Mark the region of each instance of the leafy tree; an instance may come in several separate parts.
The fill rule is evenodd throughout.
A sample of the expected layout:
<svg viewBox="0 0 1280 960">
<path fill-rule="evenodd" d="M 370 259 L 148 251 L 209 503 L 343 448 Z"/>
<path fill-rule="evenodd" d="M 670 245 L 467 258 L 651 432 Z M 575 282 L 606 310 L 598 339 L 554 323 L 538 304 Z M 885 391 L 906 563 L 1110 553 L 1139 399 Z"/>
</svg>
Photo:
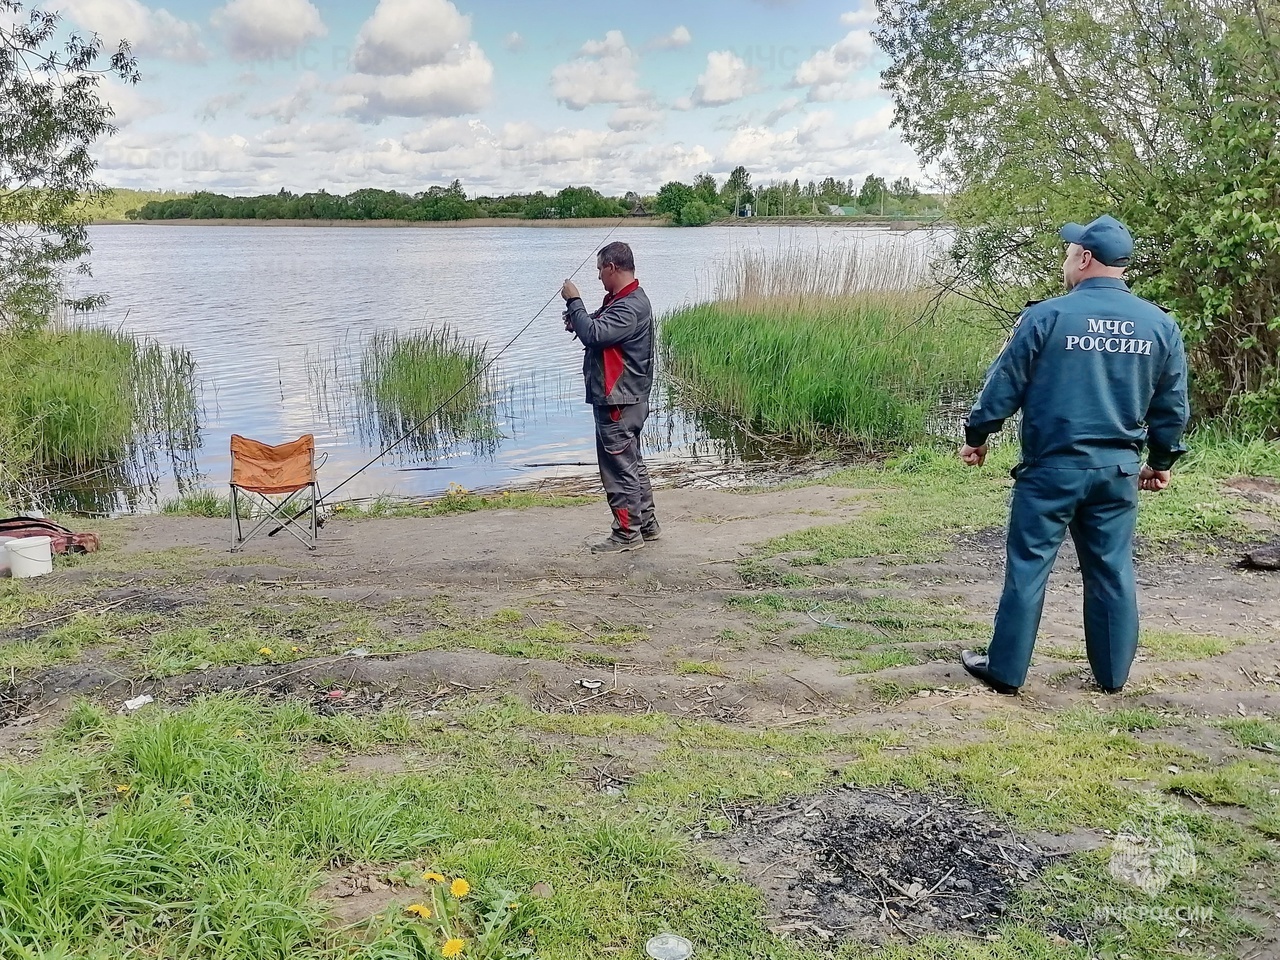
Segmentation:
<svg viewBox="0 0 1280 960">
<path fill-rule="evenodd" d="M 857 198 L 857 204 L 865 210 L 870 211 L 879 209 L 888 191 L 884 178 L 874 175 L 867 175 L 859 191 Z"/>
<path fill-rule="evenodd" d="M 893 61 L 881 78 L 895 99 L 897 125 L 925 162 L 935 163 L 956 195 L 947 209 L 958 230 L 946 280 L 995 313 L 1011 317 L 1026 298 L 1059 293 L 1060 223 L 1110 212 L 1130 224 L 1139 242 L 1130 273 L 1136 291 L 1173 310 L 1183 327 L 1194 364 L 1199 409 L 1240 413 L 1274 430 L 1280 421 L 1280 159 L 1275 132 L 1280 124 L 1280 13 L 1272 0 L 1153 0 L 1101 18 L 1066 0 L 1002 0 L 982 6 L 965 0 L 878 0 L 880 23 L 875 38 Z"/>
<path fill-rule="evenodd" d="M 840 205 L 844 198 L 844 184 L 829 176 L 818 185 L 818 198 L 821 203 L 825 204 Z"/>
<path fill-rule="evenodd" d="M 620 216 L 628 212 L 624 205 L 617 201 L 605 197 L 590 187 L 571 187 L 562 188 L 555 199 L 556 216 L 562 219 L 575 218 L 609 217 Z"/>
<path fill-rule="evenodd" d="M 555 200 L 546 196 L 541 190 L 528 197 L 524 209 L 524 217 L 528 219 L 546 219 L 555 216 Z"/>
<path fill-rule="evenodd" d="M 693 183 L 693 191 L 697 197 L 710 207 L 716 205 L 719 199 L 719 189 L 715 177 L 707 172 L 696 176 Z"/>
<path fill-rule="evenodd" d="M 658 192 L 653 202 L 653 211 L 659 215 L 671 217 L 678 220 L 685 206 L 697 198 L 694 189 L 679 181 L 672 181 L 663 185 Z"/>
<path fill-rule="evenodd" d="M 900 201 L 916 200 L 919 196 L 919 190 L 915 187 L 910 178 L 903 177 L 895 180 L 890 187 L 890 191 L 895 198 Z"/>
<path fill-rule="evenodd" d="M 733 211 L 734 215 L 741 215 L 744 206 L 753 202 L 754 197 L 751 187 L 751 177 L 744 166 L 738 166 L 733 170 L 720 193 L 720 200 Z"/>
<path fill-rule="evenodd" d="M 0 326 L 32 327 L 42 323 L 60 303 L 74 309 L 89 309 L 104 302 L 101 296 L 65 299 L 62 278 L 67 267 L 88 275 L 90 246 L 85 228 L 92 216 L 90 200 L 101 196 L 107 189 L 93 178 L 97 164 L 88 152 L 92 144 L 117 132 L 111 124 L 112 108 L 100 100 L 98 84 L 105 75 L 133 84 L 141 78 L 128 44 L 123 42 L 102 66 L 103 48 L 97 36 L 87 40 L 74 33 L 62 43 L 58 37 L 59 15 L 34 9 L 25 14 L 21 0 L 0 0 Z"/>
<path fill-rule="evenodd" d="M 714 218 L 714 212 L 711 206 L 700 199 L 693 199 L 680 210 L 679 226 L 690 227 L 702 226 L 711 223 Z"/>
</svg>

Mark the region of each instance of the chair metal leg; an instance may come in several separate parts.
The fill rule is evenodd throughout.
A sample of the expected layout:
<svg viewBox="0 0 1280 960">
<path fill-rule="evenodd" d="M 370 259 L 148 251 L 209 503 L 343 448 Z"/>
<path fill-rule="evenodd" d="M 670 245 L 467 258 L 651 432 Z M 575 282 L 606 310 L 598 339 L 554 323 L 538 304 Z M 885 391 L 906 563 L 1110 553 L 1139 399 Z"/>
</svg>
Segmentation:
<svg viewBox="0 0 1280 960">
<path fill-rule="evenodd" d="M 232 541 L 231 552 L 235 553 L 243 543 L 242 534 L 239 520 L 238 497 L 238 491 L 235 485 L 231 485 L 230 490 L 230 496 L 232 528 Z"/>
<path fill-rule="evenodd" d="M 319 493 L 317 485 L 311 484 L 311 506 L 310 510 L 311 524 L 311 542 L 309 549 L 313 551 L 317 548 L 318 542 L 318 527 Z"/>
<path fill-rule="evenodd" d="M 304 544 L 310 551 L 318 548 L 318 520 L 319 498 L 318 485 L 313 484 L 293 492 L 278 504 L 261 494 L 241 490 L 235 486 L 231 486 L 232 544 L 231 551 L 235 553 L 268 526 L 274 523 Z M 246 532 L 241 522 L 239 505 L 241 493 L 249 493 L 250 502 L 259 502 L 266 510 Z M 310 521 L 305 527 L 298 516 L 289 514 L 288 507 L 306 492 L 310 492 Z"/>
</svg>

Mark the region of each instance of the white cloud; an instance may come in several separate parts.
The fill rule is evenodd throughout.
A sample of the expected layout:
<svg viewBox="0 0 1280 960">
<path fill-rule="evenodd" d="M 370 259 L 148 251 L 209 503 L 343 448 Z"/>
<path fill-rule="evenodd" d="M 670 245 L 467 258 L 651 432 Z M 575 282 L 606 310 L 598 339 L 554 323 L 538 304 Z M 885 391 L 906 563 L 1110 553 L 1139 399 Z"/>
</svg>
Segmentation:
<svg viewBox="0 0 1280 960">
<path fill-rule="evenodd" d="M 660 124 L 664 118 L 663 112 L 649 103 L 629 106 L 622 106 L 615 110 L 608 122 L 609 127 L 616 131 L 633 131 L 648 130 Z"/>
<path fill-rule="evenodd" d="M 653 49 L 670 50 L 679 49 L 689 45 L 692 41 L 692 36 L 688 28 L 680 24 L 670 33 L 653 39 L 647 46 Z"/>
<path fill-rule="evenodd" d="M 250 149 L 250 141 L 243 136 L 215 137 L 203 131 L 184 136 L 162 133 L 122 137 L 109 143 L 102 152 L 100 169 L 104 178 L 120 186 L 140 186 L 155 190 L 158 185 L 188 189 L 247 189 L 257 185 L 265 187 L 272 181 L 273 161 L 268 158 L 254 156 Z"/>
<path fill-rule="evenodd" d="M 842 25 L 852 28 L 858 28 L 870 26 L 877 22 L 877 11 L 872 5 L 842 14 L 840 21 Z"/>
<path fill-rule="evenodd" d="M 784 100 L 776 107 L 766 115 L 763 121 L 763 126 L 770 127 L 784 117 L 794 112 L 802 105 L 802 101 L 796 97 L 789 97 Z"/>
<path fill-rule="evenodd" d="M 214 120 L 223 112 L 238 106 L 247 99 L 247 93 L 243 91 L 220 94 L 209 99 L 200 110 L 195 114 L 198 119 Z"/>
<path fill-rule="evenodd" d="M 352 59 L 354 72 L 338 81 L 333 88 L 338 94 L 335 110 L 374 124 L 389 116 L 421 118 L 455 116 L 480 110 L 491 101 L 494 69 L 481 47 L 470 38 L 471 20 L 447 0 L 381 0 L 372 16 L 361 28 L 356 52 Z"/>
<path fill-rule="evenodd" d="M 126 130 L 141 121 L 165 112 L 166 106 L 161 100 L 147 95 L 141 87 L 124 83 L 107 77 L 102 83 L 101 89 L 104 102 L 110 106 L 113 112 L 111 124 L 120 130 Z"/>
<path fill-rule="evenodd" d="M 136 0 L 62 0 L 61 11 L 79 26 L 99 34 L 108 45 L 114 46 L 121 40 L 128 40 L 138 56 L 163 58 L 186 62 L 202 62 L 208 59 L 210 52 L 200 43 L 198 25 L 178 18 L 165 9 L 153 9 Z"/>
<path fill-rule="evenodd" d="M 520 52 L 524 50 L 525 46 L 525 41 L 522 35 L 517 32 L 510 32 L 504 39 L 504 46 L 508 51 L 515 52 Z"/>
<path fill-rule="evenodd" d="M 623 34 L 616 30 L 608 32 L 603 40 L 587 42 L 574 59 L 554 68 L 551 77 L 551 86 L 557 100 L 572 110 L 582 110 L 593 104 L 629 104 L 648 100 L 650 95 L 639 88 L 638 58 L 628 45 Z"/>
<path fill-rule="evenodd" d="M 437 121 L 417 131 L 407 134 L 403 139 L 403 143 L 411 150 L 421 153 L 439 153 L 461 148 L 473 147 L 482 142 L 492 140 L 492 134 L 488 127 L 477 120 L 466 121 L 455 118 L 445 118 Z"/>
<path fill-rule="evenodd" d="M 372 16 L 364 24 L 358 36 L 353 65 L 356 72 L 379 76 L 407 74 L 420 67 L 441 63 L 450 53 L 459 51 L 470 39 L 471 18 L 463 14 L 448 0 L 380 0 Z"/>
<path fill-rule="evenodd" d="M 223 31 L 232 57 L 244 61 L 290 58 L 308 43 L 327 35 L 328 31 L 316 6 L 308 0 L 230 0 L 224 6 L 215 11 L 211 19 L 214 25 Z"/>
<path fill-rule="evenodd" d="M 269 129 L 258 136 L 247 149 L 253 156 L 267 156 L 281 158 L 304 158 L 313 154 L 330 155 L 344 150 L 360 142 L 361 127 L 351 122 L 338 120 L 311 124 L 288 123 Z"/>
<path fill-rule="evenodd" d="M 890 129 L 893 113 L 892 107 L 886 104 L 881 110 L 851 123 L 841 123 L 834 112 L 827 110 L 806 114 L 792 127 L 777 132 L 758 126 L 746 127 L 734 133 L 719 156 L 724 167 L 745 164 L 760 183 L 773 179 L 820 179 L 830 176 L 859 179 L 871 172 L 891 179 L 901 175 L 918 176 L 918 165 L 913 154 Z"/>
<path fill-rule="evenodd" d="M 747 65 L 743 59 L 731 51 L 715 51 L 708 54 L 706 71 L 698 78 L 693 94 L 679 103 L 679 108 L 721 106 L 737 101 L 756 91 L 757 70 Z"/>
<path fill-rule="evenodd" d="M 278 99 L 253 108 L 248 111 L 248 116 L 255 119 L 260 119 L 268 117 L 275 119 L 278 123 L 289 124 L 309 108 L 320 85 L 318 78 L 314 73 L 307 72 L 294 91 Z"/>
<path fill-rule="evenodd" d="M 852 30 L 841 40 L 828 49 L 817 53 L 800 65 L 788 86 L 792 88 L 809 87 L 808 99 L 812 102 L 860 99 L 871 95 L 878 87 L 877 82 L 864 79 L 859 80 L 856 76 L 871 64 L 878 51 L 870 33 L 864 30 Z"/>
<path fill-rule="evenodd" d="M 491 101 L 494 70 L 491 63 L 477 44 L 472 42 L 458 51 L 452 51 L 444 61 L 421 66 L 406 74 L 386 76 L 359 73 L 349 75 L 338 82 L 335 88 L 340 95 L 334 106 L 338 111 L 374 123 L 389 116 L 416 117 L 454 116 L 480 110 Z"/>
<path fill-rule="evenodd" d="M 688 148 L 680 142 L 647 148 L 632 158 L 629 172 L 634 184 L 625 188 L 646 193 L 646 185 L 656 185 L 675 180 L 687 181 L 714 166 L 716 158 L 709 150 L 699 144 Z"/>
</svg>

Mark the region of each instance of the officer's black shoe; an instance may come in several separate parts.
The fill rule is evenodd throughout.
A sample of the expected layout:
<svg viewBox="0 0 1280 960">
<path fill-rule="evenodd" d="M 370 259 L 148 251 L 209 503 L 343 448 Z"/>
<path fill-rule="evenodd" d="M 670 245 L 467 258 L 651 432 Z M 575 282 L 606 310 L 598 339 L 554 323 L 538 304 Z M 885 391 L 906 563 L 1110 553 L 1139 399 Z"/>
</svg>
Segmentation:
<svg viewBox="0 0 1280 960">
<path fill-rule="evenodd" d="M 637 535 L 629 539 L 625 539 L 614 534 L 599 544 L 592 546 L 591 552 L 595 554 L 604 554 L 621 553 L 641 549 L 646 545 L 642 536 Z"/>
<path fill-rule="evenodd" d="M 1000 681 L 991 674 L 989 667 L 989 660 L 987 656 L 978 654 L 968 650 L 963 650 L 961 658 L 965 670 L 996 692 L 1005 695 L 1017 695 L 1019 688 Z"/>
<path fill-rule="evenodd" d="M 650 542 L 660 539 L 661 533 L 660 525 L 655 521 L 649 526 L 642 528 L 641 533 L 644 540 Z"/>
<path fill-rule="evenodd" d="M 1101 687 L 1103 694 L 1114 695 L 1122 693 L 1124 688 L 1123 685 L 1118 687 Z"/>
</svg>

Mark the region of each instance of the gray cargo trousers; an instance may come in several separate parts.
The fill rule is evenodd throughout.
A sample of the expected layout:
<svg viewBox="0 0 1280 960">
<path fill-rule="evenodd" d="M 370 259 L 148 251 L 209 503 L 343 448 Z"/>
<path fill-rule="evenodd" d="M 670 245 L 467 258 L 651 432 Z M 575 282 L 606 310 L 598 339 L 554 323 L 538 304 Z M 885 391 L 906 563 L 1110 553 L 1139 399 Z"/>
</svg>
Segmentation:
<svg viewBox="0 0 1280 960">
<path fill-rule="evenodd" d="M 613 537 L 629 541 L 641 537 L 643 530 L 652 528 L 656 522 L 654 501 L 648 471 L 641 454 L 641 434 L 649 413 L 649 402 L 640 402 L 617 406 L 593 406 L 598 462 L 602 481 L 608 503 L 614 517 Z"/>
</svg>

